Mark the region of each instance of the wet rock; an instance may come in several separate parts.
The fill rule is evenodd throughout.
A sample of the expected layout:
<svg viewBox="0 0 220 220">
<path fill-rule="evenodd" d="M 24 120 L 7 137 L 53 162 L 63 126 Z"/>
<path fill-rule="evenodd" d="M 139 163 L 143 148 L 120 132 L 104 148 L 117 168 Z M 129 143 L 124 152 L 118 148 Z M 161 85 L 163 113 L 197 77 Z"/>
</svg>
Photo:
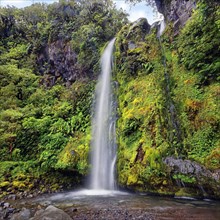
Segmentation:
<svg viewBox="0 0 220 220">
<path fill-rule="evenodd" d="M 77 208 L 72 208 L 71 211 L 73 212 L 77 212 L 78 211 Z"/>
<path fill-rule="evenodd" d="M 33 220 L 72 220 L 72 218 L 66 213 L 62 210 L 55 207 L 51 205 L 49 206 L 48 206 L 45 210 L 38 213 L 36 213 L 36 215 L 32 218 L 30 219 Z"/>
<path fill-rule="evenodd" d="M 204 166 L 192 161 L 188 160 L 178 159 L 172 157 L 168 157 L 163 160 L 163 161 L 167 166 L 169 172 L 171 176 L 178 175 L 180 174 L 180 177 L 176 179 L 176 183 L 178 187 L 182 187 L 186 188 L 188 184 L 189 184 L 195 188 L 193 189 L 197 189 L 197 195 L 205 197 L 210 196 L 214 198 L 218 198 L 219 197 L 220 185 L 219 183 L 220 179 L 220 170 L 215 170 L 213 171 L 209 170 L 205 167 Z"/>
<path fill-rule="evenodd" d="M 7 202 L 3 204 L 3 208 L 9 208 L 10 204 Z"/>
<path fill-rule="evenodd" d="M 10 207 L 9 209 L 8 207 L 8 211 L 7 209 L 8 213 L 10 213 L 11 214 L 12 212 L 13 214 L 16 209 L 12 207 Z"/>
<path fill-rule="evenodd" d="M 174 22 L 173 23 L 174 29 L 176 35 L 179 31 L 179 28 L 183 26 L 184 26 L 187 21 L 191 16 L 192 12 L 193 9 L 196 8 L 196 1 L 194 0 L 173 0 L 169 1 L 155 0 L 155 2 L 159 11 L 165 16 L 166 20 Z"/>
<path fill-rule="evenodd" d="M 10 194 L 9 196 L 8 194 L 8 199 L 11 200 L 16 200 L 16 195 L 14 194 Z"/>
<path fill-rule="evenodd" d="M 220 169 L 213 171 L 212 175 L 213 179 L 216 179 L 214 180 L 219 181 L 220 179 Z"/>
<path fill-rule="evenodd" d="M 149 33 L 151 29 L 151 26 L 148 22 L 146 18 L 139 18 L 138 20 L 133 23 L 129 29 L 127 36 L 127 38 L 129 38 L 133 36 L 140 36 L 143 41 L 145 36 L 145 35 Z"/>
<path fill-rule="evenodd" d="M 31 198 L 35 197 L 31 194 L 27 196 L 27 198 Z"/>
<path fill-rule="evenodd" d="M 212 177 L 212 173 L 203 166 L 195 162 L 188 160 L 176 159 L 172 157 L 168 157 L 164 159 L 164 163 L 170 167 L 171 168 L 171 172 L 184 174 L 189 175 L 189 174 L 197 176 L 197 177 L 202 176 L 211 178 Z"/>
<path fill-rule="evenodd" d="M 12 214 L 16 212 L 16 209 L 10 206 L 11 207 L 6 208 L 0 207 L 0 219 L 12 219 L 10 218 Z"/>
<path fill-rule="evenodd" d="M 15 213 L 11 218 L 11 220 L 29 220 L 31 215 L 31 213 L 29 209 L 23 208 L 22 209 L 19 213 Z"/>
<path fill-rule="evenodd" d="M 7 210 L 4 211 L 2 217 L 3 215 L 3 219 L 7 219 L 9 216 L 9 212 L 8 214 Z"/>
<path fill-rule="evenodd" d="M 134 41 L 129 41 L 128 44 L 128 48 L 129 50 L 137 48 L 136 47 L 136 43 L 135 45 Z"/>
<path fill-rule="evenodd" d="M 60 39 L 56 41 L 47 45 L 45 45 L 45 47 L 41 49 L 37 58 L 37 64 L 39 68 L 39 72 L 43 75 L 45 75 L 45 76 L 42 82 L 44 85 L 49 87 L 53 86 L 58 78 L 62 78 L 64 82 L 71 84 L 73 82 L 81 75 L 81 70 L 78 68 L 77 63 L 77 54 L 73 51 L 71 47 L 71 43 L 66 41 L 62 39 Z"/>
<path fill-rule="evenodd" d="M 42 214 L 44 211 L 43 209 L 39 209 L 38 212 L 37 210 L 34 216 L 38 216 Z"/>
</svg>

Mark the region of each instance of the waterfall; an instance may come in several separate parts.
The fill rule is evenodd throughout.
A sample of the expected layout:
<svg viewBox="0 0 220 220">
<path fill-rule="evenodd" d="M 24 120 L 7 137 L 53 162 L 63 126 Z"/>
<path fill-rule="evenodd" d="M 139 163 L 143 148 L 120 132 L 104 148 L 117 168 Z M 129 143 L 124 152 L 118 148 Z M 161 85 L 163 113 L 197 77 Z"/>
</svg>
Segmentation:
<svg viewBox="0 0 220 220">
<path fill-rule="evenodd" d="M 160 21 L 160 26 L 158 32 L 158 36 L 160 37 L 163 33 L 166 27 L 166 24 L 164 18 Z"/>
<path fill-rule="evenodd" d="M 169 123 L 168 124 L 170 132 L 171 130 L 169 137 L 169 141 L 172 142 L 177 141 L 175 142 L 181 143 L 182 139 L 182 133 L 180 128 L 180 124 L 177 115 L 177 111 L 175 107 L 174 103 L 171 96 L 170 79 L 170 77 L 167 68 L 166 57 L 164 48 L 161 41 L 161 36 L 165 29 L 166 25 L 164 19 L 164 17 L 161 13 L 161 20 L 159 20 L 159 26 L 158 30 L 157 35 L 161 49 L 162 55 L 162 61 L 164 68 L 165 89 L 165 93 L 167 106 L 168 114 L 168 120 L 171 122 Z"/>
<path fill-rule="evenodd" d="M 166 27 L 166 25 L 164 15 L 158 12 L 157 15 L 158 13 L 158 19 L 157 17 L 156 22 L 158 23 L 159 29 L 158 27 L 157 37 L 160 38 L 164 31 Z"/>
<path fill-rule="evenodd" d="M 115 190 L 115 174 L 116 148 L 115 124 L 116 120 L 116 106 L 113 93 L 112 92 L 111 75 L 113 62 L 112 55 L 114 46 L 115 38 L 113 38 L 105 49 L 101 58 L 101 74 L 98 81 L 96 88 L 95 105 L 95 111 L 92 124 L 92 141 L 91 146 L 92 150 L 91 155 L 91 166 L 90 188 L 94 190 Z"/>
</svg>

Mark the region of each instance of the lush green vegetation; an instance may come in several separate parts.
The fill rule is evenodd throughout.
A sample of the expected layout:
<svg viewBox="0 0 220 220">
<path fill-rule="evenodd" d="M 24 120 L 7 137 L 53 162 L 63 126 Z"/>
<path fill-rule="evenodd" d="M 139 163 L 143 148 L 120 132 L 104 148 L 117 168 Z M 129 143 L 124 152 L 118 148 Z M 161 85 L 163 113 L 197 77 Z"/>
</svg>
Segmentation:
<svg viewBox="0 0 220 220">
<path fill-rule="evenodd" d="M 99 61 L 102 48 L 119 30 L 127 20 L 124 13 L 115 9 L 111 1 L 83 1 L 79 4 L 73 1 L 63 1 L 49 5 L 37 3 L 23 9 L 12 8 L 0 8 L 0 132 L 0 152 L 1 156 L 0 169 L 0 189 L 9 191 L 16 190 L 31 190 L 38 186 L 36 180 L 41 181 L 42 191 L 56 190 L 65 186 L 78 184 L 81 176 L 86 175 L 89 170 L 88 151 L 89 153 L 91 110 L 95 80 L 99 72 Z"/>
<path fill-rule="evenodd" d="M 219 94 L 220 87 L 219 83 L 220 71 L 220 56 L 218 48 L 220 47 L 219 37 L 220 37 L 219 25 L 220 17 L 220 8 L 216 6 L 210 6 L 203 2 L 197 5 L 198 7 L 191 19 L 184 28 L 177 40 L 175 50 L 169 51 L 167 47 L 167 56 L 170 60 L 168 62 L 172 70 L 171 75 L 173 82 L 173 98 L 178 109 L 178 113 L 184 134 L 184 146 L 187 157 L 203 164 L 210 168 L 219 168 L 219 163 L 220 159 L 218 154 L 220 145 L 220 136 L 219 132 L 220 120 L 219 113 L 220 109 Z"/>
<path fill-rule="evenodd" d="M 119 148 L 118 155 L 118 165 L 119 183 L 126 186 L 139 185 L 143 187 L 147 181 L 149 187 L 156 188 L 158 184 L 166 180 L 161 172 L 162 160 L 162 156 L 169 147 L 168 132 L 164 115 L 165 97 L 162 90 L 163 80 L 163 66 L 161 60 L 160 44 L 155 36 L 155 30 L 149 35 L 143 32 L 142 34 L 147 35 L 143 38 L 137 38 L 137 31 L 140 34 L 141 29 L 136 28 L 132 31 L 128 25 L 118 34 L 116 49 L 116 68 L 117 79 L 120 85 L 118 92 L 120 115 L 118 122 L 118 144 Z M 135 48 L 129 49 L 128 45 L 132 40 L 136 44 Z M 130 31 L 129 37 L 124 37 L 128 35 L 128 31 Z"/>
<path fill-rule="evenodd" d="M 120 84 L 117 91 L 118 101 L 118 114 L 117 131 L 118 153 L 117 169 L 119 185 L 136 190 L 149 191 L 163 194 L 190 195 L 200 192 L 199 187 L 203 187 L 209 195 L 219 196 L 220 142 L 220 96 L 219 74 L 220 70 L 220 7 L 216 2 L 198 1 L 197 9 L 178 35 L 173 35 L 173 24 L 169 24 L 160 40 L 156 36 L 156 28 L 151 29 L 144 18 L 136 24 L 129 24 L 123 11 L 117 11 L 109 0 L 101 1 L 63 1 L 49 5 L 35 4 L 24 9 L 8 8 L 0 8 L 0 176 L 0 190 L 3 195 L 12 192 L 34 190 L 39 187 L 42 192 L 58 190 L 63 187 L 70 187 L 78 184 L 89 172 L 88 156 L 91 136 L 91 109 L 94 88 L 99 69 L 99 57 L 106 43 L 116 35 L 114 79 Z M 165 163 L 167 157 L 185 164 L 183 168 L 174 170 Z M 209 174 L 202 176 L 201 172 Z"/>
<path fill-rule="evenodd" d="M 143 38 L 135 27 L 132 31 L 130 26 L 125 26 L 118 35 L 116 49 L 116 77 L 120 85 L 118 93 L 120 116 L 118 122 L 118 172 L 119 184 L 137 190 L 144 190 L 168 194 L 187 195 L 195 193 L 199 193 L 196 188 L 201 185 L 208 190 L 210 194 L 218 196 L 219 179 L 214 180 L 191 173 L 186 174 L 187 167 L 183 168 L 184 172 L 179 170 L 173 171 L 164 164 L 165 157 L 179 158 L 196 163 L 215 173 L 219 168 L 220 156 L 219 152 L 220 140 L 220 121 L 219 114 L 220 110 L 219 93 L 220 89 L 219 80 L 220 69 L 219 65 L 220 61 L 219 50 L 220 44 L 219 40 L 220 34 L 219 23 L 220 19 L 219 14 L 220 10 L 219 5 L 200 1 L 191 18 L 180 32 L 178 36 L 174 36 L 172 24 L 168 25 L 165 32 L 161 38 L 161 43 L 156 39 L 156 35 L 153 30 Z M 185 186 L 186 190 L 179 190 L 180 185 Z M 194 188 L 189 193 L 187 187 Z M 162 66 L 165 58 L 166 66 Z M 176 120 L 176 125 L 172 122 Z"/>
</svg>

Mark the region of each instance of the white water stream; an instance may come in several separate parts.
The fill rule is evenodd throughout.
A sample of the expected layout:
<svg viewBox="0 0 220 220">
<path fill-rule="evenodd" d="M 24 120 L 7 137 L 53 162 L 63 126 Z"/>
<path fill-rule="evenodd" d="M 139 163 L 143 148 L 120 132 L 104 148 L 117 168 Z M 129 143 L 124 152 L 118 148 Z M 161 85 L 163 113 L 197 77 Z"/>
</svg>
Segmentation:
<svg viewBox="0 0 220 220">
<path fill-rule="evenodd" d="M 115 190 L 115 171 L 116 151 L 115 128 L 115 121 L 116 119 L 114 111 L 115 105 L 111 89 L 111 75 L 113 62 L 112 57 L 115 39 L 112 39 L 108 45 L 105 49 L 101 58 L 101 72 L 96 89 L 95 106 L 95 112 L 92 125 L 92 139 L 91 168 L 90 189 L 95 190 Z"/>
</svg>

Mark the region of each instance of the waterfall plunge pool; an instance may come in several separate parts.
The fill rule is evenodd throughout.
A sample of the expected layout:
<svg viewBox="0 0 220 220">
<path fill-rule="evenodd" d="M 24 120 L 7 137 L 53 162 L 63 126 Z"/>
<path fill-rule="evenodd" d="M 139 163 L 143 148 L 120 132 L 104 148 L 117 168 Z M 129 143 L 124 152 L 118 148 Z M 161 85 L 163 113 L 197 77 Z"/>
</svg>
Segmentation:
<svg viewBox="0 0 220 220">
<path fill-rule="evenodd" d="M 185 220 L 189 219 L 204 220 L 216 220 L 220 219 L 220 201 L 204 200 L 197 200 L 192 198 L 184 199 L 154 196 L 149 196 L 145 194 L 135 194 L 124 192 L 103 190 L 99 191 L 93 190 L 80 190 L 78 191 L 73 191 L 61 193 L 42 195 L 35 199 L 26 199 L 17 201 L 16 206 L 20 208 L 25 207 L 36 211 L 40 207 L 46 207 L 49 205 L 53 205 L 63 210 L 67 213 L 74 219 L 141 219 L 145 220 L 150 219 L 162 219 L 166 220 L 171 219 Z"/>
</svg>

